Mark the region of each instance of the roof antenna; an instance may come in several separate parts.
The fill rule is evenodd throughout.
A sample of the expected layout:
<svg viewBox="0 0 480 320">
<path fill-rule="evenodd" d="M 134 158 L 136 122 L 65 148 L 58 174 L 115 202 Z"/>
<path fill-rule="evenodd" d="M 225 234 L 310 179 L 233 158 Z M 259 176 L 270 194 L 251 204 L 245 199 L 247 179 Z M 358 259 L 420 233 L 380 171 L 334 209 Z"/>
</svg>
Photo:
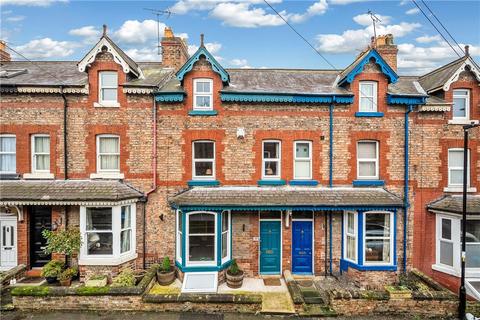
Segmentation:
<svg viewBox="0 0 480 320">
<path fill-rule="evenodd" d="M 168 19 L 174 13 L 169 10 L 159 10 L 147 8 L 143 8 L 144 10 L 151 11 L 151 13 L 156 15 L 157 27 L 157 41 L 158 55 L 161 55 L 160 35 L 160 24 L 159 19 L 160 15 L 167 15 L 166 19 Z"/>
<path fill-rule="evenodd" d="M 103 36 L 106 36 L 107 34 L 107 25 L 105 24 L 103 24 Z"/>
<path fill-rule="evenodd" d="M 372 20 L 374 32 L 374 40 L 372 44 L 373 48 L 377 47 L 376 46 L 376 41 L 377 37 L 376 32 L 376 23 L 382 21 L 370 10 L 368 10 L 367 14 L 369 14 Z"/>
</svg>

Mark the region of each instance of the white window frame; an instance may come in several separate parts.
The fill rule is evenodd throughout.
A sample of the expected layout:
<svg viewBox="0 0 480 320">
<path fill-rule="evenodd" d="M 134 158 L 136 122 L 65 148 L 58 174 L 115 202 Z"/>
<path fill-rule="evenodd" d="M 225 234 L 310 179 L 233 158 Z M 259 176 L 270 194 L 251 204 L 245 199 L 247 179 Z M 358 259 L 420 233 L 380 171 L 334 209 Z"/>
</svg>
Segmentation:
<svg viewBox="0 0 480 320">
<path fill-rule="evenodd" d="M 294 173 L 294 179 L 297 180 L 311 180 L 312 178 L 312 142 L 307 140 L 297 140 L 299 141 L 294 141 L 294 148 L 293 152 L 294 156 L 294 166 L 293 165 Z M 296 165 L 295 164 L 298 162 L 308 162 L 309 164 L 310 171 L 309 172 L 309 176 L 307 177 L 297 177 L 296 169 Z M 308 156 L 307 158 L 297 157 L 296 150 L 297 144 L 308 144 L 309 152 Z"/>
<path fill-rule="evenodd" d="M 176 261 L 178 261 L 181 265 L 182 263 L 182 240 L 183 232 L 181 227 L 180 229 L 180 224 L 183 223 L 182 218 L 183 214 L 184 214 L 181 210 L 177 210 L 176 213 Z"/>
<path fill-rule="evenodd" d="M 16 139 L 16 135 L 12 134 L 0 134 L 0 138 L 13 138 L 15 141 L 15 151 L 11 152 L 12 151 L 0 151 L 0 156 L 5 155 L 14 155 L 16 160 Z M 16 165 L 16 161 L 15 162 L 15 170 L 13 171 L 0 171 L 0 174 L 7 174 L 16 173 L 16 169 L 17 169 Z"/>
<path fill-rule="evenodd" d="M 117 265 L 124 262 L 129 261 L 137 257 L 136 250 L 136 203 L 128 204 L 113 206 L 80 206 L 80 229 L 82 240 L 82 245 L 80 251 L 79 264 L 92 265 Z M 98 255 L 88 255 L 87 241 L 86 218 L 87 207 L 94 208 L 111 208 L 112 212 L 112 227 L 111 231 L 107 230 L 102 230 L 98 232 L 111 232 L 113 241 L 112 246 L 112 254 Z M 121 254 L 121 206 L 131 206 L 131 235 L 130 250 Z"/>
<path fill-rule="evenodd" d="M 217 260 L 218 254 L 217 250 L 218 246 L 217 223 L 217 213 L 208 211 L 192 211 L 187 213 L 186 214 L 186 224 L 185 228 L 186 236 L 185 234 L 186 239 L 185 244 L 186 248 L 185 249 L 186 266 L 217 266 Z M 196 214 L 209 214 L 214 216 L 214 257 L 213 261 L 190 261 L 189 247 L 191 234 L 189 232 L 189 220 L 190 216 Z M 213 234 L 207 234 L 201 233 L 203 234 L 193 234 L 193 236 L 207 235 L 211 236 Z"/>
<path fill-rule="evenodd" d="M 120 253 L 121 255 L 129 252 L 132 250 L 132 239 L 135 235 L 133 233 L 132 216 L 136 213 L 132 211 L 132 207 L 127 205 L 125 206 L 121 206 L 120 210 L 124 207 L 130 208 L 130 227 L 122 228 L 121 223 L 120 226 Z M 123 252 L 122 253 L 121 242 L 121 233 L 126 231 L 130 230 L 130 238 L 131 236 L 130 243 L 130 250 Z M 121 221 L 121 216 L 120 218 L 120 223 Z"/>
<path fill-rule="evenodd" d="M 110 107 L 113 106 L 118 106 L 118 72 L 114 71 L 100 71 L 98 74 L 98 90 L 99 88 L 98 96 L 99 104 L 102 105 L 106 105 Z M 102 75 L 105 74 L 115 74 L 117 77 L 117 85 L 115 86 L 102 86 Z M 117 91 L 117 98 L 114 100 L 104 100 L 103 97 L 102 89 L 116 89 Z"/>
<path fill-rule="evenodd" d="M 358 140 L 356 148 L 357 152 L 356 156 L 357 160 L 357 179 L 362 180 L 378 180 L 379 178 L 379 141 L 373 140 Z M 360 158 L 359 155 L 359 144 L 361 143 L 375 143 L 376 149 L 376 157 L 374 158 Z M 360 163 L 363 162 L 374 162 L 375 164 L 375 175 L 373 176 L 360 176 Z"/>
<path fill-rule="evenodd" d="M 358 263 L 358 216 L 357 212 L 353 211 L 345 211 L 344 214 L 344 248 L 343 253 L 344 251 L 344 260 L 350 261 L 354 263 Z M 355 241 L 355 249 L 354 251 L 355 257 L 354 259 L 350 259 L 347 252 L 348 248 L 348 243 L 347 241 L 348 237 L 353 237 Z M 353 234 L 349 233 L 348 228 L 348 214 L 353 214 L 354 218 L 354 232 Z"/>
<path fill-rule="evenodd" d="M 363 213 L 363 249 L 362 247 L 363 253 L 363 265 L 388 266 L 393 265 L 394 257 L 395 254 L 394 249 L 394 233 L 396 232 L 394 222 L 394 213 L 389 211 L 367 211 Z M 390 261 L 386 262 L 378 261 L 366 261 L 366 239 L 376 239 L 381 240 L 390 239 Z M 389 227 L 390 225 L 389 236 L 387 237 L 383 236 L 379 237 L 366 236 L 366 232 L 367 216 L 369 214 L 384 214 L 389 216 L 390 222 Z"/>
<path fill-rule="evenodd" d="M 121 144 L 120 137 L 119 135 L 109 134 L 101 134 L 96 136 L 96 155 L 97 163 L 96 161 L 97 169 L 97 173 L 120 173 L 121 162 Z M 100 139 L 102 138 L 117 138 L 118 140 L 118 148 L 119 152 L 117 153 L 100 153 Z M 119 168 L 117 169 L 102 169 L 101 166 L 101 156 L 104 156 L 102 155 L 109 156 L 118 156 L 119 160 L 118 162 L 119 164 Z"/>
<path fill-rule="evenodd" d="M 377 112 L 378 110 L 378 103 L 377 99 L 378 93 L 378 83 L 374 81 L 360 81 L 359 84 L 359 112 Z M 371 110 L 366 110 L 362 109 L 362 99 L 367 99 L 371 100 L 373 105 L 373 109 Z M 373 96 L 366 96 L 365 91 L 362 87 L 367 85 L 371 85 L 372 87 L 372 92 Z"/>
<path fill-rule="evenodd" d="M 282 148 L 282 144 L 280 140 L 263 140 L 262 143 L 262 179 L 267 180 L 276 180 L 281 178 L 281 170 Z M 266 143 L 277 143 L 278 145 L 278 153 L 277 158 L 265 158 L 264 152 L 265 144 Z M 265 175 L 265 166 L 266 162 L 276 162 L 277 164 L 277 175 Z"/>
<path fill-rule="evenodd" d="M 458 224 L 459 220 L 451 217 L 441 215 L 437 215 L 436 220 L 437 218 L 436 227 L 436 264 L 446 268 L 454 270 L 458 268 L 456 261 L 459 253 L 457 250 L 458 248 L 455 243 L 455 230 L 459 228 Z M 453 258 L 451 266 L 441 263 L 441 254 L 440 246 L 441 242 L 452 243 L 452 254 Z M 443 238 L 442 231 L 442 220 L 449 220 L 451 224 L 451 239 Z"/>
<path fill-rule="evenodd" d="M 452 103 L 457 98 L 465 99 L 465 116 L 463 117 L 455 117 L 454 114 L 454 105 L 452 105 L 452 120 L 461 120 L 465 121 L 470 119 L 470 90 L 468 89 L 464 89 L 458 88 L 460 89 L 454 89 L 453 92 Z M 466 95 L 458 93 L 460 92 L 458 91 L 466 91 Z"/>
<path fill-rule="evenodd" d="M 215 180 L 216 178 L 216 143 L 215 141 L 207 140 L 196 140 L 192 142 L 192 179 L 195 180 Z M 213 158 L 196 158 L 195 155 L 195 143 L 209 143 L 213 144 Z M 210 176 L 197 176 L 195 171 L 195 164 L 198 162 L 212 162 L 212 175 Z"/>
<path fill-rule="evenodd" d="M 50 173 L 51 171 L 51 151 L 50 153 L 51 147 L 51 139 L 49 134 L 35 134 L 31 136 L 31 148 L 32 152 L 31 153 L 32 169 L 32 173 Z M 35 147 L 35 139 L 38 137 L 48 137 L 49 139 L 49 149 L 47 154 L 46 152 L 40 153 L 36 152 Z M 49 170 L 37 170 L 36 165 L 36 156 L 39 155 L 48 155 L 49 157 Z"/>
<path fill-rule="evenodd" d="M 222 250 L 221 254 L 222 264 L 223 264 L 231 260 L 231 240 L 230 242 L 231 236 L 232 221 L 231 218 L 231 212 L 230 210 L 226 210 L 222 212 L 222 225 L 223 223 L 223 215 L 227 213 L 228 229 L 225 231 L 223 231 L 223 224 L 222 226 L 221 233 L 221 237 L 220 241 L 222 245 Z M 223 236 L 226 232 L 227 236 L 227 253 L 226 257 L 223 257 L 223 244 L 222 240 Z"/>
<path fill-rule="evenodd" d="M 455 184 L 451 183 L 451 170 L 464 170 L 463 165 L 464 149 L 462 148 L 449 148 L 447 153 L 448 169 L 448 187 L 463 187 L 463 183 L 461 184 Z M 450 164 L 450 156 L 449 156 L 451 151 L 454 152 L 461 152 L 462 156 L 462 166 L 460 167 L 451 167 Z M 470 177 L 471 173 L 470 171 L 471 167 L 470 162 L 470 149 L 468 149 L 467 152 L 467 188 L 470 187 L 470 182 L 471 178 Z"/>
<path fill-rule="evenodd" d="M 197 79 L 193 79 L 193 108 L 194 110 L 207 111 L 213 110 L 213 80 L 208 78 L 195 78 Z M 210 106 L 206 107 L 202 106 L 197 106 L 197 97 L 199 96 L 206 96 L 210 97 Z M 197 83 L 199 82 L 208 82 L 210 85 L 210 92 L 204 93 L 206 92 L 197 92 Z"/>
</svg>

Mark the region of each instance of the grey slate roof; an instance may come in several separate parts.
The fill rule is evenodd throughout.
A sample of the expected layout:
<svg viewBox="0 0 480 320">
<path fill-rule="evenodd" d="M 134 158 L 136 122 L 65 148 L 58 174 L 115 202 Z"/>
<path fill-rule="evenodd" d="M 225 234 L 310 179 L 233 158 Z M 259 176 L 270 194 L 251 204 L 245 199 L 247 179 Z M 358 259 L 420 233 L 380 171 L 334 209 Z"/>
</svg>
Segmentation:
<svg viewBox="0 0 480 320">
<path fill-rule="evenodd" d="M 367 56 L 371 50 L 366 50 L 363 52 L 359 54 L 352 63 L 339 73 L 339 79 L 343 79 L 344 78 L 361 62 L 365 56 Z"/>
<path fill-rule="evenodd" d="M 427 205 L 427 209 L 438 211 L 451 213 L 462 214 L 462 205 L 463 197 L 460 195 L 446 195 L 436 200 Z M 467 198 L 467 214 L 472 215 L 480 215 L 480 195 L 468 195 Z"/>
<path fill-rule="evenodd" d="M 108 37 L 105 33 L 99 41 L 103 38 L 105 38 L 110 45 L 114 48 L 125 62 L 130 66 L 131 70 L 132 70 L 138 74 L 140 73 L 139 71 L 139 67 L 136 62 L 127 55 L 121 48 L 117 46 L 115 42 Z"/>
<path fill-rule="evenodd" d="M 143 79 L 133 79 L 123 84 L 124 86 L 147 87 L 161 87 L 174 76 L 175 72 L 173 68 L 163 68 L 161 62 L 140 62 L 138 64 L 142 71 L 145 78 Z"/>
<path fill-rule="evenodd" d="M 231 206 L 235 207 L 262 206 L 329 206 L 333 207 L 344 206 L 401 206 L 403 203 L 401 199 L 395 195 L 380 188 L 352 188 L 342 187 L 330 188 L 308 187 L 230 187 L 227 186 L 223 187 L 196 187 L 174 196 L 169 199 L 170 204 L 174 206 Z"/>
<path fill-rule="evenodd" d="M 26 202 L 30 203 L 46 201 L 49 202 L 69 203 L 74 202 L 113 202 L 139 198 L 143 197 L 143 193 L 129 185 L 118 181 L 110 180 L 93 181 L 91 180 L 2 180 L 0 183 L 0 203 L 17 203 Z"/>
<path fill-rule="evenodd" d="M 388 94 L 399 95 L 424 96 L 428 95 L 418 82 L 418 77 L 408 76 L 400 76 L 396 83 L 392 83 L 388 84 Z"/>
<path fill-rule="evenodd" d="M 443 86 L 448 79 L 456 72 L 465 61 L 468 57 L 464 56 L 443 66 L 428 73 L 419 78 L 419 81 L 422 86 L 427 92 L 431 92 Z"/>
</svg>

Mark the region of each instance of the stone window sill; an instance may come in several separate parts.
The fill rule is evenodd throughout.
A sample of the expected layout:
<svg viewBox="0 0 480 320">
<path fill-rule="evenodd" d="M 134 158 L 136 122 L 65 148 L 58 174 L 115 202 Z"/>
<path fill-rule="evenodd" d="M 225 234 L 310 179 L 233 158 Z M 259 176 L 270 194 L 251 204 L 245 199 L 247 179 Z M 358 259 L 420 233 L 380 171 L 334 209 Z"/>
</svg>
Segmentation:
<svg viewBox="0 0 480 320">
<path fill-rule="evenodd" d="M 192 180 L 188 181 L 188 186 L 192 187 L 195 186 L 217 186 L 220 184 L 218 180 Z"/>
<path fill-rule="evenodd" d="M 452 119 L 448 121 L 448 124 L 459 125 L 466 125 L 473 124 L 477 124 L 480 122 L 477 120 L 459 119 Z"/>
<path fill-rule="evenodd" d="M 384 113 L 382 112 L 356 112 L 355 115 L 355 117 L 383 117 L 384 115 Z"/>
<path fill-rule="evenodd" d="M 371 186 L 384 186 L 385 183 L 384 180 L 354 180 L 352 184 L 353 184 L 354 187 Z"/>
<path fill-rule="evenodd" d="M 190 110 L 188 114 L 191 116 L 215 116 L 219 113 L 215 110 Z"/>
<path fill-rule="evenodd" d="M 459 193 L 463 192 L 463 187 L 445 187 L 443 191 L 446 192 L 455 193 Z M 474 187 L 468 187 L 467 189 L 467 193 L 473 193 L 477 192 L 477 189 Z"/>
<path fill-rule="evenodd" d="M 316 186 L 318 185 L 318 181 L 314 180 L 293 180 L 289 181 L 289 184 L 293 186 Z"/>
<path fill-rule="evenodd" d="M 286 181 L 282 179 L 275 179 L 270 180 L 266 179 L 261 179 L 263 180 L 259 180 L 258 183 L 259 186 L 282 186 L 286 184 Z"/>
<path fill-rule="evenodd" d="M 120 106 L 121 105 L 117 102 L 94 102 L 94 107 L 103 108 L 119 108 Z"/>
<path fill-rule="evenodd" d="M 23 174 L 23 179 L 33 179 L 31 180 L 38 179 L 46 179 L 51 180 L 49 179 L 54 179 L 54 174 L 52 173 L 48 173 L 37 172 L 33 173 L 27 173 Z"/>
<path fill-rule="evenodd" d="M 124 174 L 122 173 L 110 173 L 103 172 L 99 173 L 94 173 L 90 174 L 90 179 L 117 179 L 119 180 L 124 179 Z"/>
</svg>

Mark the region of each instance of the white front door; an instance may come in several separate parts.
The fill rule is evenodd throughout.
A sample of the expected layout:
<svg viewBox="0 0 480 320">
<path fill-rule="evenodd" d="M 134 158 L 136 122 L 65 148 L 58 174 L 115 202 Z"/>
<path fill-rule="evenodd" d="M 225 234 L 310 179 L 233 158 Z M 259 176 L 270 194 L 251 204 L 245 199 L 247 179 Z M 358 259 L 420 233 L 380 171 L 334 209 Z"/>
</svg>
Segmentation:
<svg viewBox="0 0 480 320">
<path fill-rule="evenodd" d="M 7 270 L 13 267 L 17 266 L 17 219 L 15 215 L 11 217 L 0 217 L 0 270 Z"/>
</svg>

